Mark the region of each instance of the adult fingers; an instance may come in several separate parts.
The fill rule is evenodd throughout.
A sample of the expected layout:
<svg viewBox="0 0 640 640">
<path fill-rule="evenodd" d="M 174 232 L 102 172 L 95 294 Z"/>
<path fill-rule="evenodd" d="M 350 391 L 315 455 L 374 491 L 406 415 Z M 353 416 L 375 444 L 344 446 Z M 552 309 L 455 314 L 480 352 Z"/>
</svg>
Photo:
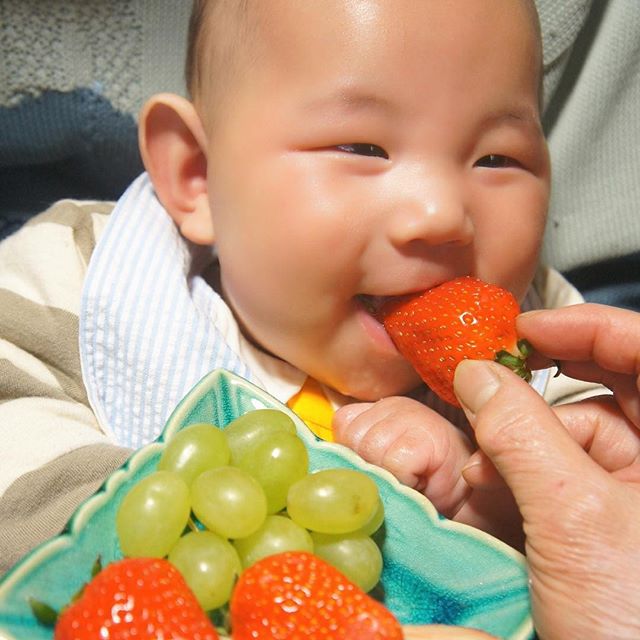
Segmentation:
<svg viewBox="0 0 640 640">
<path fill-rule="evenodd" d="M 481 450 L 476 450 L 470 457 L 462 470 L 462 474 L 465 480 L 472 488 L 491 489 L 495 489 L 504 486 L 504 481 L 487 455 Z"/>
<path fill-rule="evenodd" d="M 616 401 L 623 412 L 631 422 L 640 427 L 640 375 L 637 379 L 632 375 L 613 372 L 604 369 L 592 361 L 586 362 L 564 361 L 562 365 L 562 371 L 567 376 L 589 382 L 600 383 L 612 391 Z"/>
<path fill-rule="evenodd" d="M 565 429 L 560 421 L 542 398 L 524 382 L 503 366 L 492 362 L 466 360 L 456 368 L 455 389 L 475 433 L 479 446 L 491 460 L 512 491 L 525 519 L 530 508 L 536 511 L 547 508 L 550 496 L 570 501 L 572 490 L 579 490 L 578 482 L 587 475 L 605 473 L 584 452 Z"/>
<path fill-rule="evenodd" d="M 574 440 L 597 464 L 610 473 L 628 479 L 640 475 L 640 430 L 622 414 L 615 399 L 608 394 L 553 407 L 554 413 Z M 489 458 L 482 450 L 478 450 L 469 459 L 462 471 L 464 478 L 471 487 L 484 489 L 499 488 L 504 481 Z"/>
<path fill-rule="evenodd" d="M 605 370 L 636 376 L 640 375 L 640 314 L 629 310 L 594 304 L 580 304 L 551 310 L 542 310 L 525 313 L 518 317 L 517 324 L 518 334 L 529 341 L 543 355 L 556 360 L 585 361 L 592 360 Z"/>
</svg>

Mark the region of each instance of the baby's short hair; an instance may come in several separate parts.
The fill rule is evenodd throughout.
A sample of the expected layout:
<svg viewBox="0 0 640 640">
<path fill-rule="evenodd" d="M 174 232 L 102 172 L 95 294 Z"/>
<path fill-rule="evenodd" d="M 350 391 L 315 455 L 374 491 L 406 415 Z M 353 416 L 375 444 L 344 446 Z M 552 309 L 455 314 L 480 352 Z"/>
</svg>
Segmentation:
<svg viewBox="0 0 640 640">
<path fill-rule="evenodd" d="M 189 25 L 185 74 L 187 91 L 190 97 L 197 102 L 205 89 L 210 106 L 219 102 L 227 87 L 227 82 L 239 71 L 238 64 L 240 57 L 246 62 L 256 56 L 255 44 L 258 39 L 258 28 L 266 19 L 267 13 L 261 10 L 269 3 L 262 0 L 194 0 Z M 540 37 L 540 29 L 534 0 L 521 0 L 528 9 Z"/>
<path fill-rule="evenodd" d="M 249 11 L 250 6 L 257 5 L 251 0 L 194 0 L 189 24 L 185 73 L 187 91 L 192 99 L 197 98 L 205 85 L 205 80 L 214 79 L 217 87 L 232 74 L 231 70 L 237 60 L 238 52 L 248 48 L 249 39 L 256 34 L 249 31 L 249 26 L 254 23 L 248 18 L 257 11 Z"/>
<path fill-rule="evenodd" d="M 211 0 L 194 0 L 188 29 L 187 52 L 185 66 L 185 75 L 187 90 L 192 97 L 195 93 L 197 84 L 199 84 L 199 76 L 201 75 L 202 53 L 203 43 L 206 38 L 204 34 L 205 28 L 207 9 L 212 4 Z"/>
</svg>

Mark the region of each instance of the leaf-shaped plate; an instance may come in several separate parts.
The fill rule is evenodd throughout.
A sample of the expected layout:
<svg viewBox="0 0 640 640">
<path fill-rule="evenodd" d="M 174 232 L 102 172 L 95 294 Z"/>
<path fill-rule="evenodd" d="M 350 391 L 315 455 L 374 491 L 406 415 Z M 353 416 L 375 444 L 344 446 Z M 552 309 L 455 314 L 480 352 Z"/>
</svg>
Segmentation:
<svg viewBox="0 0 640 640">
<path fill-rule="evenodd" d="M 290 414 L 309 450 L 311 469 L 342 467 L 361 469 L 376 481 L 385 507 L 386 532 L 383 544 L 384 567 L 382 581 L 385 603 L 404 624 L 440 623 L 478 628 L 505 640 L 525 640 L 533 636 L 525 561 L 520 554 L 501 542 L 475 529 L 444 519 L 422 495 L 400 484 L 387 472 L 367 463 L 343 446 L 319 441 L 294 414 L 268 394 L 243 379 L 223 370 L 217 370 L 204 377 L 184 398 L 170 417 L 160 438 L 134 453 L 124 466 L 110 476 L 101 489 L 78 508 L 64 532 L 39 546 L 7 574 L 0 584 L 0 637 L 9 640 L 43 640 L 52 638 L 52 630 L 38 625 L 31 612 L 28 600 L 31 596 L 56 608 L 62 607 L 87 579 L 96 557 L 100 554 L 105 564 L 122 556 L 115 532 L 115 515 L 123 497 L 132 485 L 154 470 L 166 440 L 183 427 L 198 422 L 211 422 L 223 427 L 239 415 L 256 408 L 277 408 Z"/>
</svg>

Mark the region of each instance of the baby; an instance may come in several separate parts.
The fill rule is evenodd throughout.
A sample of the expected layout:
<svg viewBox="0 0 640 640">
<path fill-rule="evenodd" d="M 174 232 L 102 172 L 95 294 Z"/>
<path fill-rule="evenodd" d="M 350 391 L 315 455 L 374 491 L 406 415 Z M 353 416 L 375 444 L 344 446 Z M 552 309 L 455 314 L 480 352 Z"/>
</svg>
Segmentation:
<svg viewBox="0 0 640 640">
<path fill-rule="evenodd" d="M 334 406 L 348 404 L 335 419 L 335 438 L 425 493 L 443 513 L 502 533 L 492 522 L 512 517 L 492 493 L 490 517 L 469 498 L 469 488 L 460 473 L 474 446 L 445 416 L 419 402 L 395 397 L 415 390 L 420 381 L 369 311 L 371 301 L 423 290 L 459 275 L 472 274 L 508 288 L 522 301 L 527 293 L 536 268 L 549 194 L 549 161 L 540 123 L 541 48 L 536 15 L 531 2 L 476 1 L 464 4 L 416 1 L 397 2 L 257 3 L 198 2 L 192 26 L 188 73 L 192 103 L 167 94 L 151 98 L 142 116 L 141 145 L 144 162 L 159 198 L 188 240 L 217 247 L 220 292 L 245 335 L 257 348 L 294 366 L 325 387 Z M 349 405 L 352 399 L 371 401 L 371 405 Z"/>
<path fill-rule="evenodd" d="M 242 375 L 298 411 L 318 434 L 345 443 L 426 494 L 442 512 L 513 540 L 519 527 L 506 490 L 472 493 L 460 474 L 476 447 L 465 433 L 463 415 L 437 402 L 370 312 L 372 302 L 426 289 L 468 273 L 510 289 L 527 308 L 553 303 L 575 294 L 554 272 L 541 272 L 539 290 L 533 289 L 549 194 L 549 157 L 540 124 L 541 46 L 536 14 L 531 0 L 476 0 L 460 3 L 422 0 L 268 0 L 198 0 L 193 7 L 187 68 L 190 100 L 169 93 L 152 96 L 140 116 L 140 146 L 146 170 L 116 205 L 63 202 L 0 245 L 4 288 L 13 288 L 12 305 L 2 312 L 22 318 L 0 352 L 13 375 L 3 377 L 0 422 L 11 438 L 0 480 L 1 554 L 5 569 L 31 546 L 59 530 L 70 513 L 131 451 L 157 437 L 178 400 L 206 373 L 221 366 Z M 44 248 L 52 259 L 45 270 L 34 259 Z"/>
</svg>

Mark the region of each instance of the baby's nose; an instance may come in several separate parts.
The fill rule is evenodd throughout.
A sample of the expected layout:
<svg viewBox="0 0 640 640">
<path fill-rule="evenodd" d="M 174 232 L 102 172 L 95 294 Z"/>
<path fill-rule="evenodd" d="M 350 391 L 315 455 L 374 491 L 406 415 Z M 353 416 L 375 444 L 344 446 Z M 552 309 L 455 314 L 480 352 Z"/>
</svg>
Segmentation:
<svg viewBox="0 0 640 640">
<path fill-rule="evenodd" d="M 474 230 L 463 188 L 455 179 L 440 176 L 440 178 L 432 177 L 421 182 L 420 186 L 413 185 L 399 195 L 396 207 L 389 223 L 389 234 L 392 243 L 398 246 L 416 241 L 435 246 L 444 244 L 465 245 L 471 242 Z"/>
</svg>

